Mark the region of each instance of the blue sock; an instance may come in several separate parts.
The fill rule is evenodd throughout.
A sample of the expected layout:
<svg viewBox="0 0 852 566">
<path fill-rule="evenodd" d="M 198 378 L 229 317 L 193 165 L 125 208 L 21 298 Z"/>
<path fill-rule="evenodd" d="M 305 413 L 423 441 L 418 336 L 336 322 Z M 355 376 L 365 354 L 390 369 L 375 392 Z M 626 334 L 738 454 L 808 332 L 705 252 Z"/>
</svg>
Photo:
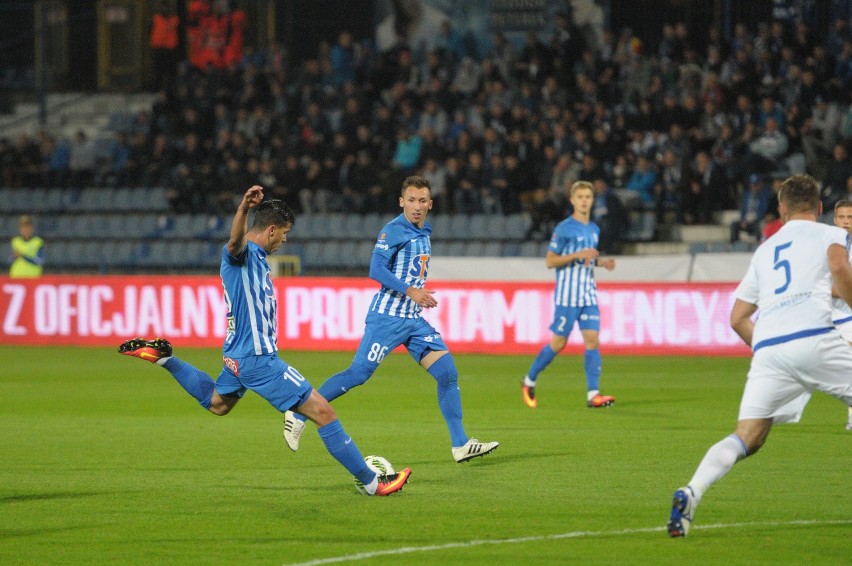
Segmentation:
<svg viewBox="0 0 852 566">
<path fill-rule="evenodd" d="M 172 357 L 161 366 L 169 371 L 179 384 L 192 396 L 197 399 L 200 405 L 206 409 L 210 408 L 214 387 L 214 380 L 207 374 L 199 370 L 187 363 L 175 357 Z"/>
<path fill-rule="evenodd" d="M 349 368 L 328 378 L 317 390 L 326 400 L 330 402 L 335 399 L 343 395 L 353 388 L 361 385 L 367 381 L 372 375 L 374 368 L 369 366 L 353 363 Z M 308 418 L 295 412 L 295 417 L 305 422 Z"/>
<path fill-rule="evenodd" d="M 528 372 L 528 377 L 534 382 L 537 378 L 538 374 L 546 368 L 553 360 L 557 354 L 557 352 L 553 350 L 550 344 L 546 344 L 540 351 L 534 360 Z"/>
<path fill-rule="evenodd" d="M 339 420 L 336 419 L 323 427 L 318 428 L 318 432 L 330 454 L 365 485 L 371 483 L 375 476 L 375 472 L 367 466 L 362 455 L 354 442 L 345 432 Z"/>
<path fill-rule="evenodd" d="M 584 355 L 584 366 L 587 382 L 587 391 L 599 390 L 599 380 L 602 369 L 602 361 L 599 349 L 588 350 L 587 348 Z"/>
<path fill-rule="evenodd" d="M 437 382 L 437 394 L 439 407 L 448 427 L 453 447 L 463 446 L 468 440 L 462 422 L 462 409 L 458 384 L 458 373 L 451 354 L 445 354 L 430 366 L 428 371 Z"/>
</svg>

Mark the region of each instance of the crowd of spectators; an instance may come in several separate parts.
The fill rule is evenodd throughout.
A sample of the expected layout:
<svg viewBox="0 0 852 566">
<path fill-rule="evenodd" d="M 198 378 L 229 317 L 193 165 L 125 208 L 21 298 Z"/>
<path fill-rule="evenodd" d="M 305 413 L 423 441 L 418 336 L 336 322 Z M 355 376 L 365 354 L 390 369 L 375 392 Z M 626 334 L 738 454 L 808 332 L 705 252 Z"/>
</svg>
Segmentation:
<svg viewBox="0 0 852 566">
<path fill-rule="evenodd" d="M 754 177 L 771 184 L 771 178 L 805 170 L 821 180 L 826 208 L 852 192 L 852 168 L 848 155 L 852 131 L 852 22 L 841 17 L 827 30 L 813 29 L 801 21 L 770 21 L 750 28 L 738 22 L 728 40 L 712 27 L 705 38 L 692 38 L 684 22 L 664 25 L 659 45 L 645 45 L 628 29 L 603 31 L 599 38 L 583 33 L 563 14 L 550 38 L 529 33 L 521 49 L 496 33 L 490 51 L 480 56 L 466 52 L 448 21 L 422 58 L 402 42 L 386 52 L 377 52 L 368 40 L 357 42 L 345 30 L 333 44 L 323 44 L 316 56 L 292 66 L 281 48 L 248 53 L 238 62 L 204 68 L 182 63 L 172 88 L 162 90 L 150 111 L 139 113 L 129 127 L 117 133 L 107 155 L 98 155 L 91 139 L 56 140 L 44 133 L 36 139 L 0 140 L 2 183 L 7 186 L 82 186 L 87 184 L 165 186 L 175 212 L 232 212 L 234 194 L 257 182 L 301 212 L 396 212 L 400 179 L 417 171 L 431 180 L 436 212 L 511 214 L 526 210 L 535 221 L 528 237 L 544 239 L 569 208 L 566 188 L 575 180 L 591 180 L 602 195 L 618 194 L 628 208 L 652 213 L 658 222 L 710 223 L 718 210 L 739 209 Z M 610 238 L 621 239 L 629 216 L 609 197 L 598 218 L 613 210 L 620 216 L 610 229 Z"/>
</svg>

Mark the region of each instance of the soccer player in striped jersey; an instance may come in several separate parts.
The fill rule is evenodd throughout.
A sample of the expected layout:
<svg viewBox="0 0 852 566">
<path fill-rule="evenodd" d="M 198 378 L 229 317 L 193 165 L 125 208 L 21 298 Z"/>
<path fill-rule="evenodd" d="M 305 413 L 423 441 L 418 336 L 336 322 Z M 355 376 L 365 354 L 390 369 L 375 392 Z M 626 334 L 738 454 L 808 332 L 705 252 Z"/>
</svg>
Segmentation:
<svg viewBox="0 0 852 566">
<path fill-rule="evenodd" d="M 568 337 L 576 321 L 585 344 L 584 364 L 587 386 L 587 406 L 591 408 L 608 407 L 616 401 L 614 397 L 601 394 L 599 388 L 602 363 L 599 348 L 600 315 L 593 270 L 597 265 L 612 271 L 615 266 L 614 258 L 600 259 L 598 249 L 600 229 L 590 218 L 595 193 L 593 185 L 585 181 L 577 181 L 570 187 L 570 200 L 574 209 L 573 214 L 555 227 L 545 258 L 547 267 L 556 269 L 556 285 L 554 293 L 554 318 L 550 328 L 553 338 L 539 351 L 521 385 L 523 402 L 530 408 L 537 408 L 536 385 L 539 375 L 565 347 Z"/>
<path fill-rule="evenodd" d="M 775 424 L 798 422 L 814 391 L 821 391 L 852 405 L 852 349 L 832 323 L 832 287 L 848 304 L 852 304 L 852 272 L 846 247 L 847 234 L 844 230 L 816 222 L 822 211 L 819 187 L 811 176 L 798 174 L 784 180 L 779 196 L 779 210 L 785 225 L 756 249 L 744 277 L 734 292 L 736 298 L 730 314 L 731 327 L 753 351 L 741 401 L 735 431 L 709 448 L 688 484 L 675 490 L 667 530 L 671 537 L 687 537 L 696 508 L 709 488 L 724 477 L 738 461 L 753 455 L 762 447 Z"/>
<path fill-rule="evenodd" d="M 832 320 L 833 324 L 837 327 L 844 339 L 852 345 L 852 308 L 841 298 L 836 296 L 836 292 L 833 292 L 832 307 L 833 305 Z M 850 261 L 852 263 L 852 201 L 848 200 L 840 200 L 835 204 L 834 215 L 834 221 L 835 225 L 842 228 L 847 231 L 847 249 Z M 846 430 L 852 431 L 852 406 L 849 406 Z"/>
<path fill-rule="evenodd" d="M 379 475 L 367 465 L 352 439 L 347 435 L 330 405 L 295 368 L 277 356 L 277 304 L 269 266 L 266 258 L 282 245 L 294 222 L 294 214 L 283 202 L 276 200 L 263 201 L 263 187 L 253 186 L 246 191 L 234 217 L 228 243 L 223 247 L 220 270 L 228 312 L 227 329 L 223 350 L 223 368 L 215 382 L 209 375 L 172 355 L 172 345 L 164 339 L 148 340 L 137 338 L 124 342 L 119 348 L 120 353 L 153 362 L 167 369 L 181 386 L 205 408 L 215 415 L 227 415 L 249 388 L 256 392 L 282 413 L 291 409 L 316 422 L 319 434 L 331 455 L 363 483 L 366 492 L 372 495 L 388 495 L 402 489 L 412 471 L 408 468 L 393 475 Z M 253 227 L 247 230 L 250 209 L 255 209 Z"/>
<path fill-rule="evenodd" d="M 422 309 L 438 306 L 433 291 L 425 287 L 431 251 L 431 225 L 425 220 L 433 203 L 429 181 L 421 176 L 409 176 L 403 181 L 400 202 L 403 212 L 384 226 L 374 247 L 369 276 L 382 285 L 372 300 L 366 319 L 365 331 L 351 365 L 346 370 L 330 377 L 318 390 L 329 402 L 367 381 L 385 357 L 399 345 L 404 345 L 414 360 L 436 380 L 438 404 L 450 432 L 452 457 L 459 463 L 490 453 L 498 447 L 499 442 L 482 442 L 468 437 L 462 423 L 462 410 L 456 365 L 441 336 L 421 315 Z M 296 451 L 305 426 L 304 417 L 288 412 L 285 416 L 284 437 L 289 447 Z"/>
</svg>

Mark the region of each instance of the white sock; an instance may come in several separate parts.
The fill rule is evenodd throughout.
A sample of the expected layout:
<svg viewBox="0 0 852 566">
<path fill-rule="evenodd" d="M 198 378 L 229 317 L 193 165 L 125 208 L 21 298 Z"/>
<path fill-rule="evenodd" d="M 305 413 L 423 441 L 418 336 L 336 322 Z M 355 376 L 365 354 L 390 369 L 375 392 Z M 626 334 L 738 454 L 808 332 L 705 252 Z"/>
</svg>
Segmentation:
<svg viewBox="0 0 852 566">
<path fill-rule="evenodd" d="M 166 362 L 167 362 L 173 357 L 171 356 L 167 357 L 161 358 L 155 362 L 157 365 L 164 366 Z"/>
<path fill-rule="evenodd" d="M 378 485 L 378 473 L 374 478 L 369 484 L 365 484 L 364 487 L 365 491 L 370 495 L 374 495 L 377 489 Z"/>
<path fill-rule="evenodd" d="M 529 376 L 525 376 L 524 381 L 524 385 L 528 387 L 535 387 L 536 383 L 536 382 L 530 379 Z M 852 414 L 852 407 L 850 407 L 850 411 Z"/>
<path fill-rule="evenodd" d="M 588 391 L 587 392 L 587 401 L 591 401 L 595 396 L 599 394 L 599 390 L 590 390 Z"/>
<path fill-rule="evenodd" d="M 723 439 L 714 445 L 708 450 L 695 472 L 693 477 L 688 484 L 695 494 L 696 502 L 700 500 L 706 490 L 730 471 L 737 461 L 746 457 L 746 447 L 740 438 L 732 434 Z"/>
</svg>

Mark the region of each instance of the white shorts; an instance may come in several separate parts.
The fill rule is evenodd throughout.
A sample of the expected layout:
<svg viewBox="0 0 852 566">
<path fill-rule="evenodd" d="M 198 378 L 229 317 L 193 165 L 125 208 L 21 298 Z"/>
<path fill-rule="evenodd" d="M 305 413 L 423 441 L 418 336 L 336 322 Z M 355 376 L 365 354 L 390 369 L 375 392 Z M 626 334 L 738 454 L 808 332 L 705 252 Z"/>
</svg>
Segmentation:
<svg viewBox="0 0 852 566">
<path fill-rule="evenodd" d="M 839 399 L 848 405 L 852 405 L 852 348 L 836 330 L 828 333 L 761 348 L 753 356 L 739 411 L 739 420 L 772 418 L 774 423 L 798 422 L 813 391 L 821 391 Z"/>
<path fill-rule="evenodd" d="M 839 325 L 836 327 L 840 332 L 844 340 L 852 344 L 852 321 Z"/>
</svg>

